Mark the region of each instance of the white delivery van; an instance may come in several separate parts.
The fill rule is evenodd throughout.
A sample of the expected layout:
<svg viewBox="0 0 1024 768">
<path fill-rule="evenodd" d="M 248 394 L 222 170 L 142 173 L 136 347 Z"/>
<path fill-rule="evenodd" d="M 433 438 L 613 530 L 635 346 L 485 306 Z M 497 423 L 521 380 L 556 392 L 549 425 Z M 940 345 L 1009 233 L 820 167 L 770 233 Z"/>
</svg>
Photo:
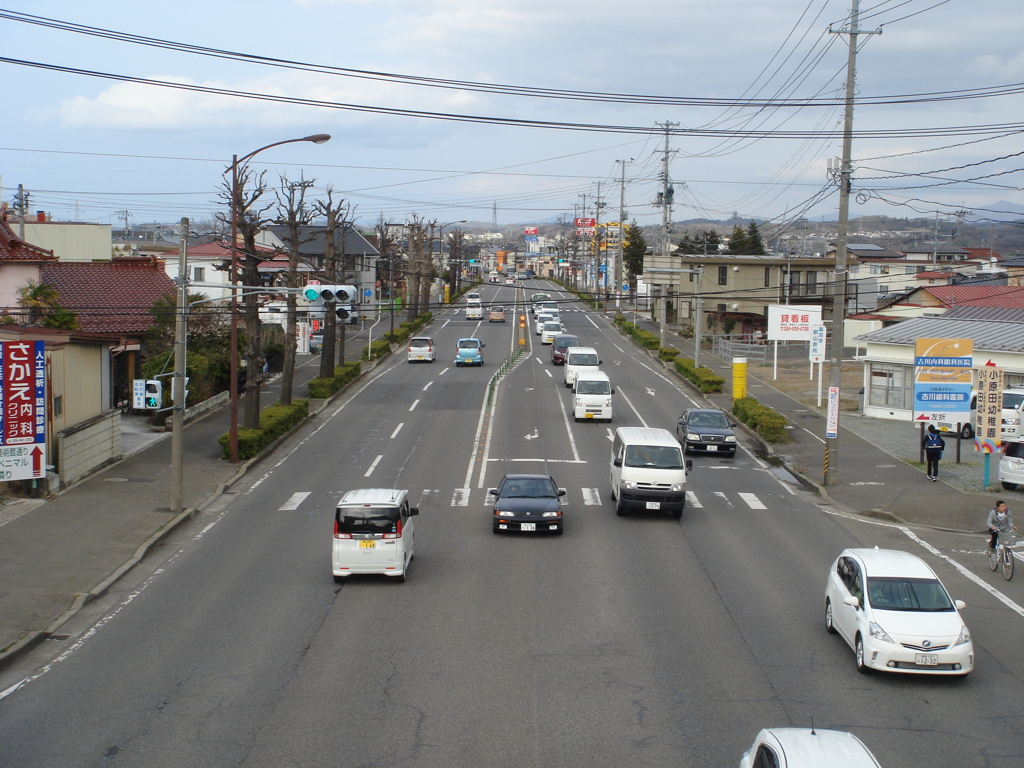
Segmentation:
<svg viewBox="0 0 1024 768">
<path fill-rule="evenodd" d="M 466 319 L 471 320 L 483 320 L 483 309 L 481 303 L 472 303 L 467 305 L 466 312 Z"/>
<path fill-rule="evenodd" d="M 335 514 L 332 556 L 332 571 L 335 582 L 340 583 L 351 574 L 383 574 L 404 583 L 409 563 L 414 555 L 415 536 L 414 519 L 419 513 L 418 509 L 408 505 L 407 491 L 391 489 L 358 489 L 346 492 L 338 503 Z"/>
<path fill-rule="evenodd" d="M 566 351 L 565 363 L 563 367 L 564 384 L 567 388 L 571 388 L 577 374 L 583 371 L 597 371 L 601 362 L 597 352 L 593 347 L 569 347 Z"/>
<path fill-rule="evenodd" d="M 586 420 L 604 421 L 612 421 L 612 396 L 614 392 L 608 375 L 601 371 L 581 371 L 576 375 L 573 386 L 571 399 L 573 416 L 575 421 Z"/>
<path fill-rule="evenodd" d="M 672 433 L 665 429 L 641 427 L 620 427 L 615 432 L 611 453 L 610 475 L 611 493 L 616 502 L 616 513 L 621 516 L 632 510 L 670 511 L 675 518 L 681 518 L 685 504 L 687 473 L 692 467 L 692 460 L 684 461 L 682 448 Z"/>
</svg>

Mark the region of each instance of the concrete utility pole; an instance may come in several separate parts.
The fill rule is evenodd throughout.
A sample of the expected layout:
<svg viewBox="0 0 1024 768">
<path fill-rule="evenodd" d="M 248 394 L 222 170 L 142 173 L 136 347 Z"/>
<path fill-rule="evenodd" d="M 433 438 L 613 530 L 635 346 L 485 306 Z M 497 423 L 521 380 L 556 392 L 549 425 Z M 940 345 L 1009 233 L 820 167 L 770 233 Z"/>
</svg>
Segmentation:
<svg viewBox="0 0 1024 768">
<path fill-rule="evenodd" d="M 174 373 L 172 379 L 172 393 L 171 488 L 171 512 L 178 515 L 183 509 L 183 432 L 186 398 L 187 342 L 188 282 L 187 252 L 190 221 L 183 217 L 180 221 L 181 236 L 179 254 L 179 265 L 177 281 L 177 299 L 174 350 Z"/>
<path fill-rule="evenodd" d="M 621 299 L 622 269 L 624 257 L 624 239 L 627 215 L 625 209 L 624 195 L 625 189 L 625 172 L 627 163 L 632 161 L 632 157 L 630 160 L 616 160 L 615 162 L 621 165 L 620 197 L 619 214 L 619 231 L 618 246 L 614 254 L 614 267 L 612 271 L 614 282 L 615 304 L 616 311 L 621 310 Z"/>
<path fill-rule="evenodd" d="M 830 365 L 830 374 L 823 484 L 827 486 L 837 485 L 839 480 L 839 457 L 838 436 L 841 370 L 844 341 L 844 326 L 846 311 L 847 247 L 849 231 L 849 207 L 852 171 L 851 167 L 853 114 L 856 74 L 856 58 L 858 43 L 859 29 L 859 0 L 852 0 L 849 28 L 835 31 L 849 36 L 842 158 L 839 174 L 839 203 L 835 277 L 832 283 Z M 880 31 L 865 34 L 878 34 Z"/>
<path fill-rule="evenodd" d="M 670 155 L 669 142 L 671 128 L 680 124 L 666 121 L 665 123 L 655 123 L 663 128 L 665 134 L 663 156 L 662 190 L 661 194 L 662 218 L 662 236 L 661 251 L 664 259 L 664 263 L 668 264 L 670 249 L 670 232 L 672 201 L 672 194 L 669 177 L 669 159 Z M 660 346 L 665 346 L 665 328 L 667 321 L 667 304 L 668 290 L 663 287 L 660 303 L 659 321 L 660 333 Z"/>
</svg>

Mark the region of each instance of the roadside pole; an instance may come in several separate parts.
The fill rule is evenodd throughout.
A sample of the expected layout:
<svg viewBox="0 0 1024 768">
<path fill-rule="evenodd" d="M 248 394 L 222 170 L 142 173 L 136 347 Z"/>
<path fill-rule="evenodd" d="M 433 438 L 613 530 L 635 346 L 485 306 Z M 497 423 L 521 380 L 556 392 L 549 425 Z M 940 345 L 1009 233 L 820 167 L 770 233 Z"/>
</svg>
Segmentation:
<svg viewBox="0 0 1024 768">
<path fill-rule="evenodd" d="M 171 486 L 171 512 L 178 515 L 183 509 L 183 433 L 185 400 L 185 388 L 187 361 L 187 334 L 188 290 L 187 261 L 188 238 L 190 222 L 188 218 L 182 218 L 180 222 L 181 232 L 177 286 L 177 297 L 174 350 L 174 374 L 172 380 L 172 395 Z"/>
</svg>

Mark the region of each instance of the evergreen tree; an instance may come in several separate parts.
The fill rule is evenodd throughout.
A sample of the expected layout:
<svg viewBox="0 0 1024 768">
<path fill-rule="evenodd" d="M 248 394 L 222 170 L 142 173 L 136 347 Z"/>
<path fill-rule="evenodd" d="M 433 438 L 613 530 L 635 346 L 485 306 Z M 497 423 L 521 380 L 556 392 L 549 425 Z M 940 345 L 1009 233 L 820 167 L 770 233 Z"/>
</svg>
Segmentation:
<svg viewBox="0 0 1024 768">
<path fill-rule="evenodd" d="M 746 249 L 745 253 L 757 255 L 765 255 L 766 251 L 758 228 L 755 222 L 752 221 L 747 228 L 746 233 Z"/>
<path fill-rule="evenodd" d="M 742 226 L 736 225 L 734 228 L 729 240 L 727 252 L 731 254 L 743 254 L 748 253 L 749 244 L 746 232 Z"/>
<path fill-rule="evenodd" d="M 623 265 L 627 281 L 631 292 L 635 292 L 637 275 L 642 274 L 644 267 L 644 258 L 647 248 L 647 244 L 641 229 L 634 220 L 625 229 L 623 247 Z"/>
</svg>

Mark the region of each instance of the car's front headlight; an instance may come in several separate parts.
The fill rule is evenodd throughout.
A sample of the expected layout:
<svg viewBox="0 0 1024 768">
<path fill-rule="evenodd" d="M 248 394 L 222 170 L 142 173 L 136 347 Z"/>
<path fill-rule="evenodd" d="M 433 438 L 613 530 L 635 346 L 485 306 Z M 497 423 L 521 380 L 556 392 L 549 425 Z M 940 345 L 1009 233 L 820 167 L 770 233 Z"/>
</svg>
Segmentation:
<svg viewBox="0 0 1024 768">
<path fill-rule="evenodd" d="M 686 440 L 700 442 L 701 440 L 701 436 L 695 433 L 687 432 L 686 435 Z"/>
<path fill-rule="evenodd" d="M 671 492 L 679 492 L 684 491 L 686 487 L 686 483 L 677 483 L 671 485 Z"/>
<path fill-rule="evenodd" d="M 1021 422 L 1020 418 L 1011 418 L 1009 419 L 1003 419 L 1003 423 L 1007 425 L 1019 425 Z"/>
<path fill-rule="evenodd" d="M 578 398 L 577 398 L 575 402 L 576 407 L 583 407 L 583 403 L 582 399 Z"/>
<path fill-rule="evenodd" d="M 959 646 L 971 642 L 971 637 L 968 628 L 963 624 L 961 631 L 957 640 L 954 644 L 954 646 Z"/>
<path fill-rule="evenodd" d="M 545 511 L 542 516 L 545 517 L 556 517 L 560 515 L 559 511 Z"/>
<path fill-rule="evenodd" d="M 724 440 L 725 442 L 729 442 L 733 443 L 737 442 L 737 439 L 735 435 L 727 435 Z"/>
<path fill-rule="evenodd" d="M 635 490 L 637 487 L 637 483 L 634 481 L 625 481 L 622 483 L 622 487 L 628 490 Z"/>
<path fill-rule="evenodd" d="M 872 638 L 888 643 L 895 644 L 893 640 L 888 635 L 876 622 L 869 622 L 869 633 Z"/>
</svg>

